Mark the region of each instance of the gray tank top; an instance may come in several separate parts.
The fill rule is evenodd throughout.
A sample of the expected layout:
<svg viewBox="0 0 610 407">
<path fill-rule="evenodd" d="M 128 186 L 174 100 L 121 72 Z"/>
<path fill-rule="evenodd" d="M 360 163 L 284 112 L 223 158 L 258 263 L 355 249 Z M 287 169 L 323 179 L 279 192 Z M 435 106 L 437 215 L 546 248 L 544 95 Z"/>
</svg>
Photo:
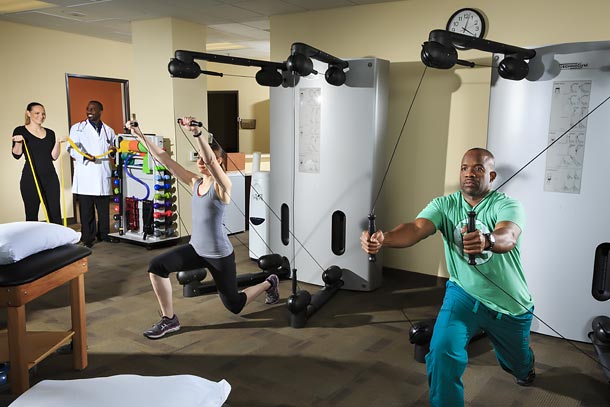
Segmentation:
<svg viewBox="0 0 610 407">
<path fill-rule="evenodd" d="M 233 251 L 233 247 L 228 237 L 223 223 L 224 221 L 223 217 L 225 210 L 226 204 L 220 200 L 215 191 L 214 182 L 203 196 L 198 195 L 197 191 L 203 179 L 199 179 L 195 184 L 192 200 L 192 232 L 190 243 L 193 247 L 199 256 L 211 258 L 221 258 L 230 255 Z"/>
</svg>

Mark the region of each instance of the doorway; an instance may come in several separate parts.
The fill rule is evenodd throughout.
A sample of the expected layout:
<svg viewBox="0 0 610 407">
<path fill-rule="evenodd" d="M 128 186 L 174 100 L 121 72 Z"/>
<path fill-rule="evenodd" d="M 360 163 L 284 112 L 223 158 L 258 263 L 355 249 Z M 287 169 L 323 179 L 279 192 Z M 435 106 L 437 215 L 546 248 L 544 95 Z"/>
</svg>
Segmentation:
<svg viewBox="0 0 610 407">
<path fill-rule="evenodd" d="M 91 100 L 98 100 L 103 104 L 104 108 L 102 120 L 114 130 L 116 134 L 123 133 L 124 123 L 129 119 L 129 88 L 127 80 L 119 79 L 66 74 L 66 84 L 68 104 L 68 112 L 69 126 L 86 119 L 86 111 L 87 103 Z"/>
<path fill-rule="evenodd" d="M 102 103 L 104 107 L 102 121 L 112 128 L 117 135 L 124 132 L 124 124 L 128 119 L 130 114 L 129 103 L 129 80 L 70 74 L 66 74 L 66 89 L 67 95 L 69 128 L 74 124 L 86 119 L 86 108 L 89 101 L 96 100 Z M 73 206 L 73 217 L 68 219 L 68 223 L 79 223 L 78 215 L 78 203 L 76 198 L 73 194 L 72 198 Z M 72 179 L 74 170 L 72 161 L 70 161 L 70 174 Z"/>
<path fill-rule="evenodd" d="M 218 143 L 228 153 L 239 152 L 239 120 L 238 91 L 208 91 L 208 117 L 209 129 Z"/>
</svg>

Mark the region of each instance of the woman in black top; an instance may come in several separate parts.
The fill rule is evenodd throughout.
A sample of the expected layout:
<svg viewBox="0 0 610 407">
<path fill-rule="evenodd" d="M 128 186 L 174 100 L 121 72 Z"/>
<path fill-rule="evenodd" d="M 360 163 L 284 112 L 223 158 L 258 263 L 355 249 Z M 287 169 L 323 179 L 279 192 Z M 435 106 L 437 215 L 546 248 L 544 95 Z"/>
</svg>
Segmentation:
<svg viewBox="0 0 610 407">
<path fill-rule="evenodd" d="M 36 101 L 28 104 L 25 114 L 25 125 L 14 129 L 12 139 L 12 155 L 16 160 L 25 154 L 25 162 L 22 172 L 20 187 L 26 215 L 26 221 L 37 221 L 40 204 L 40 200 L 24 144 L 25 141 L 33 165 L 35 174 L 50 221 L 57 224 L 62 224 L 62 219 L 60 205 L 60 184 L 53 163 L 58 158 L 61 151 L 60 144 L 63 140 L 57 140 L 54 131 L 42 126 L 46 118 L 45 107 Z"/>
</svg>

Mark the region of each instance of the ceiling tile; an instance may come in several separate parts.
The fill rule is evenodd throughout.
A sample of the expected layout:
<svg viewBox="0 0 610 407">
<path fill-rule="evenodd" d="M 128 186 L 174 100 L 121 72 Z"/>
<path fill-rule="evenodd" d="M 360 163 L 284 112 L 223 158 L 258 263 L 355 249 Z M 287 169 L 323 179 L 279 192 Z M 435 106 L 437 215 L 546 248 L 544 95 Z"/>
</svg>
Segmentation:
<svg viewBox="0 0 610 407">
<path fill-rule="evenodd" d="M 307 11 L 306 8 L 280 0 L 242 0 L 241 2 L 233 4 L 232 6 L 255 12 L 268 16 L 284 14 L 297 13 Z"/>
<path fill-rule="evenodd" d="M 239 50 L 228 51 L 234 56 L 242 56 L 250 58 L 267 59 L 269 54 L 269 16 L 273 15 L 303 12 L 314 10 L 383 2 L 392 0 L 52 0 L 52 6 L 31 11 L 2 14 L 0 20 L 4 20 L 29 25 L 124 42 L 131 42 L 131 22 L 135 21 L 170 17 L 208 26 L 208 34 L 207 41 L 211 43 L 231 43 L 245 47 Z"/>
<path fill-rule="evenodd" d="M 244 24 L 232 23 L 231 24 L 213 25 L 207 26 L 218 31 L 224 32 L 241 36 L 245 38 L 249 38 L 255 40 L 269 40 L 270 36 L 269 32 L 263 30 L 259 30 L 248 26 Z"/>
<path fill-rule="evenodd" d="M 345 7 L 353 6 L 355 4 L 347 0 L 309 0 L 305 1 L 301 0 L 282 0 L 287 3 L 296 5 L 301 7 L 309 11 L 313 10 L 334 8 Z"/>
</svg>

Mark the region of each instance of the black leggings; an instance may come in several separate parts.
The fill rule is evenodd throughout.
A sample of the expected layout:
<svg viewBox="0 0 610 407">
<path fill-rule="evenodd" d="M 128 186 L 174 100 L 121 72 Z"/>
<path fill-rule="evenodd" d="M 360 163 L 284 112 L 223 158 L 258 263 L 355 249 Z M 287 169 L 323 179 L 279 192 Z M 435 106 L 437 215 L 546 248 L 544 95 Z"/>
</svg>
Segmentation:
<svg viewBox="0 0 610 407">
<path fill-rule="evenodd" d="M 236 272 L 235 256 L 233 252 L 228 256 L 221 258 L 207 258 L 199 256 L 190 244 L 179 246 L 153 258 L 150 263 L 148 271 L 163 278 L 169 278 L 170 273 L 174 272 L 190 270 L 205 267 L 210 271 L 215 282 L 221 300 L 226 308 L 234 314 L 238 314 L 244 308 L 247 298 L 246 294 L 238 291 Z"/>
<path fill-rule="evenodd" d="M 60 206 L 60 184 L 57 177 L 54 173 L 53 176 L 38 179 L 41 194 L 51 223 L 62 224 L 62 218 Z M 24 204 L 25 213 L 26 217 L 26 221 L 38 221 L 39 210 L 40 206 L 40 199 L 33 176 L 29 172 L 22 174 L 20 185 L 21 193 Z"/>
</svg>

